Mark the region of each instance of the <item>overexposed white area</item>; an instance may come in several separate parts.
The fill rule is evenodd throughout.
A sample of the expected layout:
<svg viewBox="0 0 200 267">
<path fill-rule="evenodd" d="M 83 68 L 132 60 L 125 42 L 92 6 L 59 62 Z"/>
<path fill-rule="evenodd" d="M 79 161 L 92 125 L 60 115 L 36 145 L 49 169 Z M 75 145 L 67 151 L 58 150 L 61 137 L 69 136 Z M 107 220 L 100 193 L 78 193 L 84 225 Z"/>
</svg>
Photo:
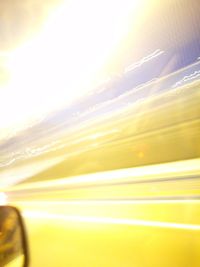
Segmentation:
<svg viewBox="0 0 200 267">
<path fill-rule="evenodd" d="M 96 84 L 107 76 L 106 71 L 106 66 L 112 58 L 113 54 L 127 35 L 130 29 L 133 18 L 136 22 L 141 7 L 145 1 L 133 0 L 106 1 L 106 0 L 99 1 L 89 0 L 82 1 L 78 0 L 71 1 L 63 1 L 48 19 L 38 34 L 33 38 L 5 55 L 6 57 L 5 64 L 10 76 L 8 83 L 3 86 L 0 90 L 0 139 L 13 135 L 24 128 L 29 127 L 40 120 L 50 112 L 60 107 L 69 103 L 88 92 Z"/>
</svg>

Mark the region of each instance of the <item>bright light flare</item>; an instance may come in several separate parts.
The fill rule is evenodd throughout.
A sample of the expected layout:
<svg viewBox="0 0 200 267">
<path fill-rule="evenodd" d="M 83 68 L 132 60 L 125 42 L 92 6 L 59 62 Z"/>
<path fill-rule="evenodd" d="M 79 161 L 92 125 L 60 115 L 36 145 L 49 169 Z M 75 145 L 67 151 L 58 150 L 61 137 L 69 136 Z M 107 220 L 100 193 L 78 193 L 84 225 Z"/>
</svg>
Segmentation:
<svg viewBox="0 0 200 267">
<path fill-rule="evenodd" d="M 0 205 L 6 205 L 7 203 L 7 196 L 4 192 L 0 192 Z"/>
<path fill-rule="evenodd" d="M 7 115 L 0 118 L 0 125 L 7 127 L 22 123 L 28 120 L 43 116 L 48 112 L 61 106 L 71 102 L 78 97 L 91 90 L 96 83 L 99 83 L 99 79 L 104 79 L 106 66 L 110 61 L 122 42 L 126 39 L 133 22 L 138 19 L 139 9 L 144 1 L 134 0 L 119 1 L 109 0 L 111 1 L 104 0 L 100 1 L 88 0 L 83 1 L 75 0 L 73 1 L 65 1 L 63 5 L 58 8 L 46 23 L 45 26 L 37 37 L 11 53 L 8 65 L 11 75 L 11 80 L 7 88 L 2 92 L 1 99 L 5 99 L 1 102 L 0 113 Z"/>
</svg>

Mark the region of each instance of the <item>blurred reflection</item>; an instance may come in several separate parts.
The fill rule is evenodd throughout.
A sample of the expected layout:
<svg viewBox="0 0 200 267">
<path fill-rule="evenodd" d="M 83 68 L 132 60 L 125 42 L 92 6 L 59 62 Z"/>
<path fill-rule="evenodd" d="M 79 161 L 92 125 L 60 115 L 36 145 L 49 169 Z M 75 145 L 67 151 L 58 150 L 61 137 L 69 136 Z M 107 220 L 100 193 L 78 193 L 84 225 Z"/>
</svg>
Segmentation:
<svg viewBox="0 0 200 267">
<path fill-rule="evenodd" d="M 14 209 L 10 207 L 0 207 L 0 267 L 7 266 L 11 266 L 18 267 L 23 266 L 24 259 L 23 258 L 23 250 L 22 233 L 18 215 L 15 209 Z"/>
</svg>

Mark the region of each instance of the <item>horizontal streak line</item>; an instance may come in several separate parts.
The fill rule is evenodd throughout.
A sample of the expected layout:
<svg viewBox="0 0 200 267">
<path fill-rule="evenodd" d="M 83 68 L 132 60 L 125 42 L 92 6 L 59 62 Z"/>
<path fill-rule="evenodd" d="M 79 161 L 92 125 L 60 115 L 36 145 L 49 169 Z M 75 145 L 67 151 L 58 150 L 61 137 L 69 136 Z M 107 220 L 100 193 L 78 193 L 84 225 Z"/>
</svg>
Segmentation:
<svg viewBox="0 0 200 267">
<path fill-rule="evenodd" d="M 115 199 L 116 198 L 106 199 L 69 199 L 49 200 L 24 200 L 26 201 L 20 200 L 14 202 L 20 204 L 25 205 L 39 205 L 37 204 L 46 205 L 68 205 L 72 204 L 83 205 L 94 205 L 98 204 L 103 205 L 107 204 L 116 205 L 127 205 L 134 204 L 138 205 L 159 204 L 173 204 L 177 203 L 180 204 L 184 203 L 190 204 L 188 203 L 196 204 L 200 204 L 200 196 L 191 196 L 187 197 L 174 197 L 170 198 L 166 197 L 160 198 L 127 198 L 119 199 L 121 198 Z"/>
<path fill-rule="evenodd" d="M 18 190 L 20 191 L 7 192 L 8 195 L 12 196 L 24 193 L 30 194 L 29 193 L 35 194 L 34 193 L 38 194 L 39 193 L 47 193 L 56 191 L 60 191 L 77 189 L 81 189 L 94 188 L 101 187 L 120 186 L 128 185 L 141 184 L 161 183 L 166 182 L 171 182 L 173 183 L 177 181 L 185 181 L 198 180 L 198 178 L 200 183 L 200 176 L 198 175 L 192 175 L 188 177 L 181 176 L 172 178 L 168 177 L 155 179 L 143 180 L 128 181 L 124 182 L 106 183 L 97 184 L 75 185 L 65 185 L 63 184 L 58 186 L 54 185 L 50 188 L 40 188 L 32 189 L 33 188 Z M 47 189 L 50 191 L 45 192 Z"/>
<path fill-rule="evenodd" d="M 76 222 L 85 223 L 107 224 L 123 225 L 138 226 L 152 227 L 167 228 L 169 228 L 187 230 L 194 230 L 199 231 L 200 229 L 200 225 L 196 224 L 187 224 L 168 222 L 155 221 L 151 221 L 132 219 L 121 218 L 99 217 L 93 217 L 75 216 L 71 216 L 67 215 L 50 213 L 46 212 L 37 212 L 27 211 L 23 213 L 24 216 L 33 219 L 46 219 L 61 220 L 73 222 L 76 221 Z"/>
</svg>

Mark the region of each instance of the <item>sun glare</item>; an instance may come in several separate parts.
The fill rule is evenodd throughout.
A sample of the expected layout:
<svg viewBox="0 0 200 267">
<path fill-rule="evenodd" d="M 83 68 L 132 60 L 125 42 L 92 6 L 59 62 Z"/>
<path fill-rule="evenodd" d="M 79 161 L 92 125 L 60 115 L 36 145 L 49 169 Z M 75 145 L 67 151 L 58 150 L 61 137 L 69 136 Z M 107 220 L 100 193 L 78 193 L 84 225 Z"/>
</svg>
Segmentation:
<svg viewBox="0 0 200 267">
<path fill-rule="evenodd" d="M 89 0 L 81 1 L 75 0 L 73 1 L 65 1 L 54 13 L 48 20 L 43 28 L 35 39 L 28 41 L 9 55 L 8 67 L 10 72 L 10 81 L 5 90 L 1 90 L 1 95 L 2 103 L 0 109 L 1 114 L 6 114 L 6 116 L 0 118 L 0 127 L 6 128 L 11 126 L 23 124 L 26 122 L 42 116 L 48 112 L 58 108 L 71 102 L 92 89 L 95 84 L 99 83 L 99 79 L 105 79 L 105 68 L 118 48 L 120 44 L 126 37 L 130 29 L 131 21 L 137 17 L 138 9 L 141 5 L 142 1 L 136 0 L 127 0 L 111 1 L 103 0 L 99 1 Z"/>
</svg>

